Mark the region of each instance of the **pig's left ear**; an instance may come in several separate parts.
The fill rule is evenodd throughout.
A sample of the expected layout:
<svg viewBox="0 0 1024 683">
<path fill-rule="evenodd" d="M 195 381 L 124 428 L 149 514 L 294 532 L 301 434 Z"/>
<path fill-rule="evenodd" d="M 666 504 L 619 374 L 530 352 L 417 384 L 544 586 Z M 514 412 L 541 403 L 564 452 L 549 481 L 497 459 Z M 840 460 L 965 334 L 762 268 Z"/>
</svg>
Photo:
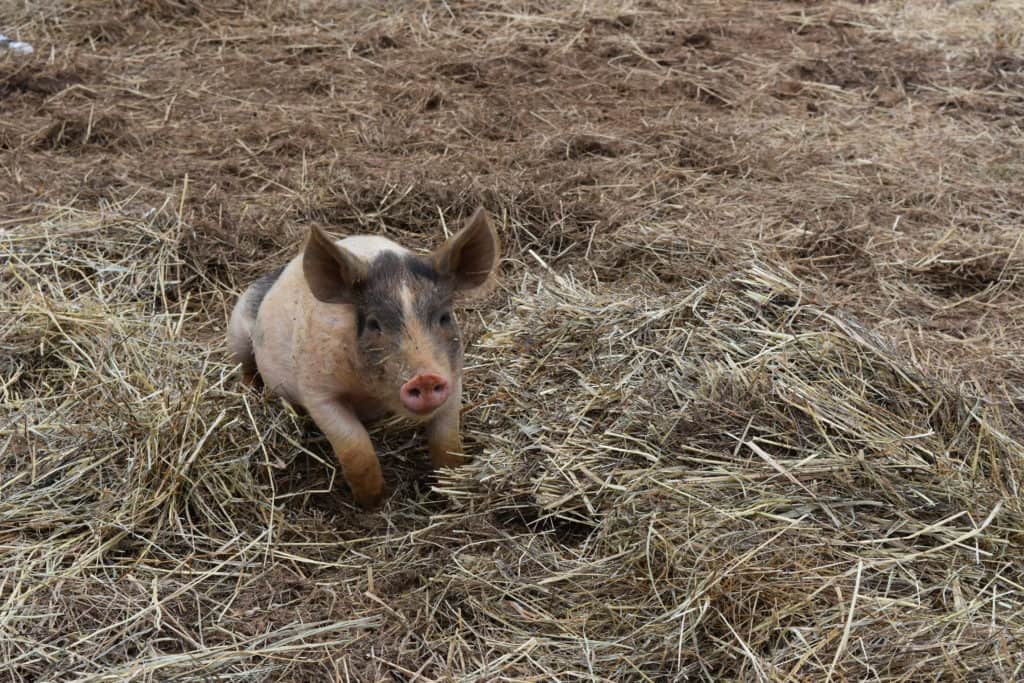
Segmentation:
<svg viewBox="0 0 1024 683">
<path fill-rule="evenodd" d="M 453 279 L 455 290 L 470 290 L 478 288 L 485 284 L 499 262 L 500 248 L 499 239 L 486 211 L 480 206 L 473 214 L 464 228 L 434 252 L 431 257 L 435 267 L 442 276 Z"/>
</svg>

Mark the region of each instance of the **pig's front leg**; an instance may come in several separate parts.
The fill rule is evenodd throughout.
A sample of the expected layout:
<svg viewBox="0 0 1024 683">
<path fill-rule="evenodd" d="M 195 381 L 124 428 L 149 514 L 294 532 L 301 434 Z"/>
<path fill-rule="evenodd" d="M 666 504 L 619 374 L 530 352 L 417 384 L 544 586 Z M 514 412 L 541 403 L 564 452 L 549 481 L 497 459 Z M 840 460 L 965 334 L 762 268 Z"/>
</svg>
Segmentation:
<svg viewBox="0 0 1024 683">
<path fill-rule="evenodd" d="M 459 381 L 449 398 L 439 412 L 427 425 L 426 432 L 432 465 L 436 468 L 445 467 L 456 467 L 467 462 L 470 459 L 462 455 L 462 446 L 460 429 L 461 381 Z"/>
<path fill-rule="evenodd" d="M 343 474 L 351 489 L 358 504 L 365 509 L 376 509 L 381 505 L 386 494 L 385 484 L 378 459 L 366 430 L 353 412 L 343 404 L 336 401 L 315 402 L 308 407 L 309 414 L 331 443 L 336 457 L 342 468 Z"/>
</svg>

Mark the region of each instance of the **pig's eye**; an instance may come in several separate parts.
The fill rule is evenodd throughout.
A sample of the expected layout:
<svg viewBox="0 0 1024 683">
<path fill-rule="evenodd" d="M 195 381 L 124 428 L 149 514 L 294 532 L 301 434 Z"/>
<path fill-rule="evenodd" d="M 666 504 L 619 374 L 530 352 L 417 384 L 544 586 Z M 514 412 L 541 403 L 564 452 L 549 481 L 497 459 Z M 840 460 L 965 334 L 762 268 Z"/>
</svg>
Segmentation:
<svg viewBox="0 0 1024 683">
<path fill-rule="evenodd" d="M 450 312 L 444 312 L 440 314 L 438 320 L 439 324 L 445 326 L 452 324 L 452 318 Z"/>
<path fill-rule="evenodd" d="M 370 332 L 375 333 L 380 333 L 382 330 L 381 326 L 378 320 L 372 317 L 368 317 L 365 322 L 365 329 Z"/>
</svg>

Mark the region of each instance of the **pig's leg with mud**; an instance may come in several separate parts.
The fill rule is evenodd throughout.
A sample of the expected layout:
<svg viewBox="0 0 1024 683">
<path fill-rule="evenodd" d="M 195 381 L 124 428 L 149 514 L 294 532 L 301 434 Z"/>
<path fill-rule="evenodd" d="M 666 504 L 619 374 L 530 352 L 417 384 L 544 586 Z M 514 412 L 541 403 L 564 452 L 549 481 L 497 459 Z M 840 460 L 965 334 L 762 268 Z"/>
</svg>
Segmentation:
<svg viewBox="0 0 1024 683">
<path fill-rule="evenodd" d="M 386 494 L 385 485 L 379 461 L 365 428 L 352 411 L 337 401 L 325 401 L 308 406 L 308 413 L 331 443 L 336 457 L 342 468 L 344 477 L 349 485 L 358 504 L 367 509 L 374 509 L 381 505 Z"/>
<path fill-rule="evenodd" d="M 462 455 L 462 446 L 460 429 L 461 385 L 461 379 L 455 383 L 454 390 L 440 411 L 431 421 L 426 428 L 426 434 L 433 468 L 450 467 L 456 467 L 467 462 L 470 459 Z"/>
</svg>

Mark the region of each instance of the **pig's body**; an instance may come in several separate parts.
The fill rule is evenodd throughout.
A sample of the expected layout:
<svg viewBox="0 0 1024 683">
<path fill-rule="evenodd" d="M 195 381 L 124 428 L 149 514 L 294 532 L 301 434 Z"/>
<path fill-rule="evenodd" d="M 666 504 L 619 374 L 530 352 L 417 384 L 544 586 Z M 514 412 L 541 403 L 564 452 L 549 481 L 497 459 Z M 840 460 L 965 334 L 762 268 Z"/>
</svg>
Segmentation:
<svg viewBox="0 0 1024 683">
<path fill-rule="evenodd" d="M 247 382 L 259 376 L 271 392 L 305 408 L 331 442 L 358 501 L 369 508 L 378 505 L 384 495 L 384 484 L 377 458 L 362 423 L 391 412 L 424 422 L 434 466 L 449 466 L 462 463 L 459 415 L 461 394 L 462 348 L 457 328 L 448 311 L 454 290 L 478 287 L 479 282 L 464 283 L 465 274 L 457 270 L 460 257 L 466 264 L 479 259 L 477 244 L 460 235 L 429 258 L 419 257 L 392 241 L 376 236 L 355 236 L 335 241 L 316 231 L 304 251 L 281 270 L 258 280 L 239 298 L 228 326 L 229 347 Z M 484 214 L 479 212 L 465 232 L 477 241 L 493 239 L 493 248 L 483 255 L 489 273 L 497 259 L 497 240 Z M 461 238 L 466 243 L 454 257 L 444 250 Z M 483 265 L 468 273 L 476 279 Z M 450 275 L 446 269 L 452 260 L 456 264 Z"/>
<path fill-rule="evenodd" d="M 251 373 L 256 371 L 270 392 L 304 408 L 322 396 L 345 396 L 363 420 L 371 420 L 388 412 L 363 384 L 359 364 L 351 352 L 356 346 L 355 340 L 357 324 L 355 308 L 351 305 L 320 302 L 306 285 L 300 253 L 283 268 L 268 289 L 260 291 L 262 283 L 258 281 L 245 292 L 233 312 L 230 330 L 233 354 Z M 359 235 L 334 242 L 368 263 L 372 263 L 384 251 L 402 255 L 410 254 L 409 250 L 385 238 Z M 262 300 L 254 307 L 254 299 L 262 296 Z"/>
</svg>

